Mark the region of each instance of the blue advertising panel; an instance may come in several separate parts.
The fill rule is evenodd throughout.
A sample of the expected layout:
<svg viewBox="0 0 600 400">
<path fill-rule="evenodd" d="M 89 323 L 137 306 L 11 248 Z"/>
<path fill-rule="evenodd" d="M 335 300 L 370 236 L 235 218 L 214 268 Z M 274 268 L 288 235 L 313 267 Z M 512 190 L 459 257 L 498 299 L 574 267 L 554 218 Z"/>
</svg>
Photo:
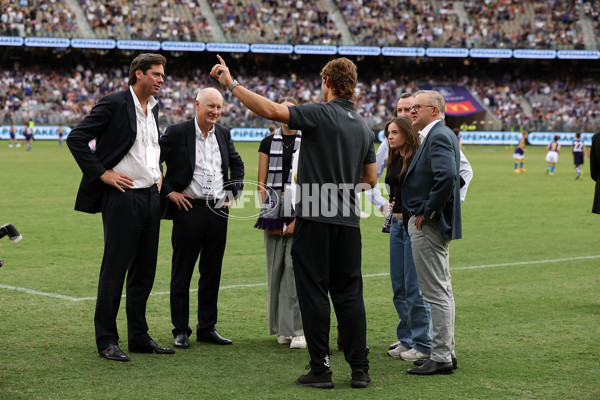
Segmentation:
<svg viewBox="0 0 600 400">
<path fill-rule="evenodd" d="M 298 54 L 304 54 L 327 55 L 335 55 L 337 52 L 337 46 L 331 46 L 309 45 L 294 45 L 294 52 Z"/>
<path fill-rule="evenodd" d="M 130 40 L 117 40 L 117 48 L 125 50 L 146 50 L 155 51 L 160 50 L 161 43 L 158 41 Z"/>
<path fill-rule="evenodd" d="M 470 57 L 477 58 L 511 58 L 514 52 L 510 49 L 504 49 L 482 48 L 471 48 L 469 52 Z"/>
<path fill-rule="evenodd" d="M 116 46 L 116 41 L 111 39 L 87 39 L 75 38 L 70 40 L 72 48 L 77 48 L 100 49 L 114 49 Z"/>
<path fill-rule="evenodd" d="M 24 40 L 22 37 L 6 36 L 0 36 L 0 46 L 21 46 L 24 44 Z"/>
<path fill-rule="evenodd" d="M 231 131 L 231 137 L 233 141 L 247 141 L 251 142 L 256 141 L 261 141 L 270 131 L 266 128 L 232 128 Z"/>
<path fill-rule="evenodd" d="M 200 52 L 205 51 L 206 47 L 205 43 L 201 42 L 182 42 L 166 41 L 161 44 L 162 50 L 169 51 L 173 51 Z"/>
<path fill-rule="evenodd" d="M 291 54 L 295 48 L 291 45 L 287 44 L 252 44 L 250 47 L 250 51 L 254 53 L 282 54 Z"/>
<path fill-rule="evenodd" d="M 34 140 L 55 140 L 59 138 L 57 132 L 60 126 L 56 125 L 50 126 L 34 126 Z M 0 139 L 10 139 L 10 125 L 0 125 Z M 15 125 L 16 138 L 19 140 L 24 140 L 24 131 L 26 127 L 25 125 Z M 64 125 L 62 126 L 65 131 L 65 138 L 71 130 L 71 128 Z"/>
<path fill-rule="evenodd" d="M 554 136 L 558 135 L 560 137 L 558 142 L 562 146 L 566 145 L 570 147 L 575 138 L 575 132 L 531 132 L 528 137 L 528 142 L 532 145 L 541 145 L 546 146 L 554 140 Z M 594 132 L 581 132 L 581 139 L 586 146 L 591 146 L 591 140 Z"/>
<path fill-rule="evenodd" d="M 547 50 L 525 49 L 517 49 L 513 51 L 513 57 L 521 59 L 552 59 L 556 58 L 556 50 Z"/>
<path fill-rule="evenodd" d="M 210 52 L 237 52 L 242 53 L 249 52 L 250 46 L 246 43 L 219 43 L 211 42 L 206 44 L 206 50 Z"/>
<path fill-rule="evenodd" d="M 64 48 L 69 47 L 70 43 L 70 39 L 66 38 L 50 37 L 27 37 L 25 40 L 25 46 L 32 47 L 49 47 Z"/>
<path fill-rule="evenodd" d="M 425 49 L 420 47 L 382 47 L 381 55 L 388 56 L 411 57 L 421 57 L 425 55 Z"/>
<path fill-rule="evenodd" d="M 600 52 L 596 50 L 559 50 L 557 53 L 557 58 L 562 59 L 584 59 L 595 60 L 600 59 Z"/>
<path fill-rule="evenodd" d="M 368 56 L 377 56 L 381 54 L 381 48 L 372 46 L 339 46 L 338 49 L 338 54 L 343 55 Z"/>
<path fill-rule="evenodd" d="M 464 58 L 468 57 L 469 53 L 469 49 L 459 48 L 429 48 L 425 50 L 428 57 L 457 57 Z"/>
<path fill-rule="evenodd" d="M 521 132 L 501 131 L 460 131 L 460 135 L 463 144 L 500 145 L 517 145 L 522 137 Z"/>
</svg>

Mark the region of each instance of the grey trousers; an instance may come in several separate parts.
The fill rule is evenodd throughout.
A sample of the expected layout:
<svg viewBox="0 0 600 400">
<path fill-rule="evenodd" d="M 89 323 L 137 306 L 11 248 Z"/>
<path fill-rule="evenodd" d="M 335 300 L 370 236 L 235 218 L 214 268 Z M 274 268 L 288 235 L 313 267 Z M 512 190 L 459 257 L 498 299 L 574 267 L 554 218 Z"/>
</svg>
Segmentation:
<svg viewBox="0 0 600 400">
<path fill-rule="evenodd" d="M 269 334 L 273 335 L 277 334 L 283 336 L 299 336 L 304 335 L 299 304 L 296 289 L 294 273 L 291 254 L 292 238 L 272 235 L 268 234 L 265 230 L 264 239 L 266 256 L 268 287 L 268 306 Z"/>
<path fill-rule="evenodd" d="M 454 338 L 455 306 L 449 270 L 449 247 L 450 239 L 444 238 L 434 222 L 424 222 L 421 229 L 417 229 L 414 224 L 415 217 L 411 217 L 408 224 L 408 232 L 411 240 L 413 256 L 416 268 L 419 284 L 424 298 L 431 305 L 431 316 L 433 333 L 431 353 L 431 360 L 438 362 L 451 362 L 451 354 L 454 354 Z"/>
</svg>

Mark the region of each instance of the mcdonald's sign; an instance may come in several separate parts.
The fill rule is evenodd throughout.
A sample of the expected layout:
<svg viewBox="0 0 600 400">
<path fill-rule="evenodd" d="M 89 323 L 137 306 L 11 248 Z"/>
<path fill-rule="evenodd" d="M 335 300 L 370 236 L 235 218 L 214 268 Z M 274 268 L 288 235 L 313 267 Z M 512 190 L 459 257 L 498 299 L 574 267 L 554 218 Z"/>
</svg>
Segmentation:
<svg viewBox="0 0 600 400">
<path fill-rule="evenodd" d="M 477 107 L 469 100 L 457 102 L 446 102 L 446 107 L 445 114 L 453 116 L 458 116 L 471 114 L 479 111 Z"/>
</svg>

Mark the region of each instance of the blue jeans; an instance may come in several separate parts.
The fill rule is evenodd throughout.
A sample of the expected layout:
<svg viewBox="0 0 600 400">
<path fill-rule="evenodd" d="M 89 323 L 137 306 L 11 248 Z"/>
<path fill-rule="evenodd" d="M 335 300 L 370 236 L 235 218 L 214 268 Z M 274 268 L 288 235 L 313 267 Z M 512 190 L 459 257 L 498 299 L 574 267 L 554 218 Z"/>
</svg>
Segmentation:
<svg viewBox="0 0 600 400">
<path fill-rule="evenodd" d="M 393 216 L 390 234 L 390 275 L 393 293 L 393 301 L 399 317 L 397 328 L 397 339 L 406 347 L 413 348 L 428 355 L 431 351 L 431 342 L 432 338 L 430 306 L 423 298 L 420 288 L 412 253 L 410 239 L 404 228 L 402 221 Z"/>
</svg>

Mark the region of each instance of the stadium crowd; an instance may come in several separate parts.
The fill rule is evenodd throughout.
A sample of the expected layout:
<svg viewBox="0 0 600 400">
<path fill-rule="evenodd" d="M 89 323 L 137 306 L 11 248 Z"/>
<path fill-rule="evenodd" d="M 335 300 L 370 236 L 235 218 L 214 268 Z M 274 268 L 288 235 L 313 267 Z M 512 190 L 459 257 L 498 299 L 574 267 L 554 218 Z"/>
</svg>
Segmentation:
<svg viewBox="0 0 600 400">
<path fill-rule="evenodd" d="M 81 0 L 81 5 L 84 10 L 89 23 L 99 38 L 146 40 L 191 41 L 206 41 L 211 40 L 211 28 L 195 0 L 142 0 L 130 1 L 118 0 L 110 2 L 99 2 L 88 0 Z"/>
<path fill-rule="evenodd" d="M 45 37 L 78 37 L 79 30 L 74 12 L 68 6 L 64 0 L 26 0 L 14 1 L 2 0 L 0 3 L 0 35 L 5 36 L 17 36 L 26 37 L 30 36 Z"/>
<path fill-rule="evenodd" d="M 322 44 L 333 45 L 342 44 L 342 29 L 345 24 L 355 44 L 374 46 L 521 48 L 554 49 L 586 49 L 579 17 L 589 19 L 595 31 L 596 45 L 600 36 L 600 2 L 579 0 L 571 1 L 547 0 L 519 1 L 465 0 L 462 4 L 463 18 L 455 7 L 461 3 L 444 0 L 335 0 L 331 10 L 323 0 L 212 0 L 209 4 L 227 41 L 258 43 Z M 101 38 L 181 41 L 215 41 L 213 28 L 201 10 L 197 0 L 146 0 L 103 2 L 80 0 L 80 4 L 96 37 Z M 82 31 L 77 23 L 74 12 L 67 7 L 64 0 L 20 0 L 18 5 L 6 0 L 1 0 L 0 5 L 1 34 L 8 36 L 47 36 L 82 37 Z M 334 20 L 333 14 L 339 11 L 343 20 Z"/>
<path fill-rule="evenodd" d="M 460 43 L 455 36 L 459 28 L 458 18 L 454 11 L 452 2 L 441 1 L 441 7 L 436 7 L 433 2 L 406 0 L 389 1 L 385 0 L 339 0 L 338 5 L 353 37 L 362 45 L 373 46 L 433 47 L 458 47 Z"/>
<path fill-rule="evenodd" d="M 469 16 L 470 23 L 465 29 L 467 38 L 463 47 L 510 48 L 565 49 L 584 49 L 584 43 L 581 25 L 577 23 L 578 8 L 581 2 L 567 2 L 554 0 L 525 2 L 514 0 L 507 0 L 500 2 L 492 2 L 488 0 L 466 0 L 464 4 Z"/>
<path fill-rule="evenodd" d="M 449 72 L 446 83 L 464 85 L 493 114 L 502 122 L 502 129 L 518 128 L 548 131 L 594 131 L 600 121 L 600 109 L 594 106 L 600 101 L 596 79 L 575 76 L 557 77 L 523 77 L 515 78 L 508 74 L 496 76 L 463 72 Z M 127 69 L 101 67 L 93 69 L 79 64 L 75 69 L 62 71 L 43 67 L 20 67 L 10 70 L 0 69 L 0 106 L 3 116 L 1 123 L 22 123 L 31 119 L 40 124 L 59 124 L 74 125 L 88 113 L 99 97 L 127 87 Z M 433 81 L 435 74 L 425 74 L 411 71 L 401 75 L 386 73 L 381 76 L 367 73 L 356 89 L 357 108 L 373 129 L 378 129 L 393 115 L 398 97 L 404 92 L 415 92 L 419 84 Z M 192 118 L 195 112 L 193 105 L 198 88 L 211 86 L 215 83 L 206 73 L 198 70 L 173 71 L 167 74 L 159 99 L 161 106 L 161 127 Z M 274 100 L 287 96 L 294 97 L 301 102 L 318 101 L 320 82 L 313 74 L 292 73 L 257 72 L 240 77 L 248 88 Z M 222 122 L 229 127 L 266 127 L 269 122 L 255 115 L 237 101 L 228 91 L 224 90 L 225 101 Z"/>
<path fill-rule="evenodd" d="M 219 22 L 228 41 L 239 41 L 257 43 L 285 43 L 331 45 L 337 45 L 341 35 L 329 14 L 326 7 L 319 1 L 287 0 L 280 1 L 272 0 L 259 1 L 245 0 L 232 1 L 228 0 L 214 0 L 212 4 L 212 8 Z"/>
</svg>

